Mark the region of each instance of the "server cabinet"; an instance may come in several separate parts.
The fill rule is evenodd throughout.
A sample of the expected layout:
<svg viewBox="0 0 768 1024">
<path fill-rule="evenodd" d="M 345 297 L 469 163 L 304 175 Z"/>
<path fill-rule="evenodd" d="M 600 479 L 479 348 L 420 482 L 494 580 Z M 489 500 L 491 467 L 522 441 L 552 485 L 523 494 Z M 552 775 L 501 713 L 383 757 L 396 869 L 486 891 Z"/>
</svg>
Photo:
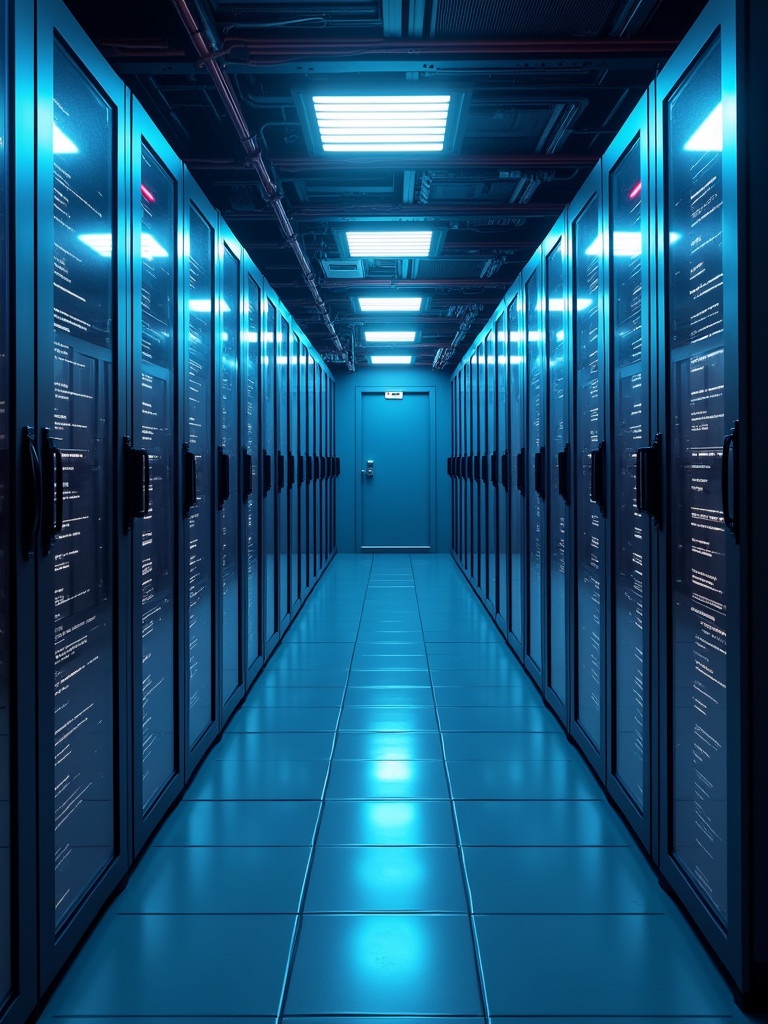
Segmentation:
<svg viewBox="0 0 768 1024">
<path fill-rule="evenodd" d="M 279 634 L 280 614 L 278 587 L 278 543 L 277 456 L 278 452 L 276 394 L 277 309 L 272 293 L 265 293 L 263 297 L 263 311 L 264 321 L 261 350 L 261 406 L 263 529 L 263 554 L 264 646 L 266 657 L 276 645 Z"/>
<path fill-rule="evenodd" d="M 179 532 L 183 598 L 182 661 L 184 668 L 186 717 L 186 775 L 190 775 L 215 738 L 219 725 L 216 670 L 217 614 L 215 597 L 216 505 L 216 459 L 214 454 L 215 380 L 215 281 L 217 216 L 188 172 L 184 177 L 184 236 L 183 307 L 184 322 L 181 376 L 182 436 L 180 459 L 182 467 L 181 526 Z"/>
<path fill-rule="evenodd" d="M 546 533 L 545 483 L 546 391 L 546 351 L 544 329 L 541 251 L 529 263 L 523 276 L 523 290 L 525 310 L 526 393 L 527 405 L 525 452 L 526 492 L 526 560 L 524 572 L 527 585 L 527 612 L 525 630 L 525 665 L 537 685 L 543 686 L 546 589 L 545 568 Z"/>
<path fill-rule="evenodd" d="M 748 942 L 765 941 L 765 908 L 752 903 L 748 871 L 763 875 L 765 867 L 750 856 L 749 839 L 765 833 L 764 805 L 751 830 L 743 816 L 751 775 L 749 735 L 751 689 L 748 662 L 741 658 L 749 643 L 748 615 L 741 616 L 740 597 L 746 564 L 752 569 L 751 553 L 740 549 L 744 487 L 750 485 L 740 428 L 743 422 L 759 438 L 759 418 L 752 425 L 743 402 L 745 353 L 739 342 L 748 324 L 741 320 L 739 278 L 752 264 L 740 261 L 738 228 L 747 240 L 747 196 L 740 212 L 740 183 L 749 179 L 737 166 L 738 145 L 746 158 L 747 101 L 760 81 L 765 89 L 764 56 L 753 49 L 752 60 L 737 61 L 736 11 L 745 12 L 746 4 L 710 6 L 659 77 L 657 106 L 658 240 L 663 358 L 661 369 L 664 487 L 662 511 L 661 760 L 660 868 L 741 988 L 750 986 Z M 763 345 L 757 319 L 752 323 L 753 350 Z M 756 76 L 754 80 L 737 82 L 737 69 Z M 765 12 L 750 4 L 765 29 Z M 753 569 L 764 588 L 762 565 Z M 764 793 L 765 779 L 753 781 Z M 759 249 L 751 254 L 760 263 Z"/>
<path fill-rule="evenodd" d="M 611 411 L 610 475 L 613 482 L 610 509 L 611 577 L 606 622 L 612 642 L 608 675 L 607 782 L 609 791 L 646 848 L 650 849 L 653 806 L 651 787 L 652 749 L 649 723 L 657 717 L 651 706 L 651 644 L 655 607 L 652 597 L 656 576 L 652 545 L 654 540 L 653 512 L 660 516 L 648 477 L 651 462 L 660 458 L 651 428 L 656 412 L 653 395 L 656 376 L 652 360 L 650 218 L 651 181 L 649 177 L 648 100 L 645 96 L 603 158 L 608 270 L 608 346 Z"/>
<path fill-rule="evenodd" d="M 471 489 L 469 477 L 469 469 L 471 464 L 470 443 L 470 418 L 469 413 L 470 403 L 469 399 L 470 391 L 469 386 L 470 370 L 469 363 L 465 362 L 460 371 L 459 382 L 460 398 L 461 448 L 461 486 L 460 490 L 461 512 L 461 545 L 462 565 L 465 573 L 469 574 L 471 570 L 470 542 L 471 534 Z"/>
<path fill-rule="evenodd" d="M 0 1016 L 11 1024 L 25 1021 L 34 1004 L 37 982 L 36 813 L 36 754 L 34 742 L 19 742 L 18 737 L 34 737 L 36 726 L 37 631 L 35 621 L 35 578 L 34 535 L 37 518 L 29 515 L 39 477 L 35 421 L 35 325 L 33 316 L 14 317 L 12 309 L 27 310 L 34 304 L 34 244 L 30 232 L 8 230 L 20 210 L 33 211 L 35 171 L 34 27 L 33 12 L 26 4 L 4 1 L 0 6 L 0 135 L 5 143 L 0 151 L 0 391 Z"/>
<path fill-rule="evenodd" d="M 322 571 L 326 558 L 326 500 L 327 484 L 325 470 L 326 433 L 327 428 L 326 379 L 322 366 L 318 361 L 316 365 L 317 397 L 317 442 L 316 446 L 317 454 L 316 462 L 317 478 L 317 532 L 318 574 Z"/>
<path fill-rule="evenodd" d="M 38 327 L 36 396 L 38 419 L 40 530 L 37 552 L 38 750 L 40 985 L 44 989 L 75 946 L 128 865 L 127 690 L 127 624 L 130 615 L 129 544 L 118 499 L 124 495 L 122 438 L 128 433 L 127 404 L 121 382 L 127 381 L 126 98 L 125 89 L 65 10 L 52 4 L 38 9 L 37 112 L 38 137 L 37 172 L 37 311 Z"/>
<path fill-rule="evenodd" d="M 178 463 L 177 375 L 180 307 L 178 302 L 182 165 L 135 99 L 132 105 L 131 146 L 131 216 L 132 302 L 130 380 L 131 429 L 124 442 L 127 482 L 125 508 L 126 526 L 131 532 L 131 690 L 133 733 L 133 850 L 140 850 L 183 786 L 180 674 L 177 640 L 179 609 L 177 581 Z"/>
<path fill-rule="evenodd" d="M 314 584 L 317 574 L 316 549 L 316 485 L 314 469 L 315 463 L 314 457 L 316 442 L 316 364 L 312 354 L 308 349 L 307 398 L 307 500 L 308 516 L 307 520 L 308 558 L 308 583 L 310 587 Z"/>
<path fill-rule="evenodd" d="M 563 722 L 567 724 L 568 696 L 570 685 L 570 603 L 567 598 L 571 563 L 569 509 L 570 497 L 569 360 L 566 339 L 566 278 L 565 255 L 567 238 L 563 217 L 543 243 L 544 292 L 547 396 L 547 429 L 542 471 L 547 520 L 546 579 L 546 628 L 544 688 L 546 699 Z"/>
<path fill-rule="evenodd" d="M 525 643 L 526 587 L 525 580 L 525 540 L 526 462 L 525 445 L 526 403 L 525 380 L 525 338 L 520 311 L 520 290 L 514 290 L 507 304 L 507 347 L 509 362 L 509 450 L 510 454 L 509 475 L 509 606 L 507 617 L 507 636 L 514 651 L 522 662 Z"/>
<path fill-rule="evenodd" d="M 477 370 L 476 387 L 477 443 L 477 495 L 478 507 L 477 558 L 476 582 L 481 599 L 487 600 L 488 586 L 488 512 L 487 433 L 488 411 L 487 370 L 487 337 L 481 337 L 476 344 L 475 355 Z"/>
<path fill-rule="evenodd" d="M 241 536 L 241 504 L 238 498 L 241 492 L 240 426 L 241 422 L 240 399 L 241 354 L 243 253 L 239 244 L 220 220 L 217 257 L 216 346 L 216 462 L 214 488 L 216 499 L 216 591 L 218 607 L 218 663 L 220 719 L 223 725 L 244 696 L 245 688 L 241 588 L 242 547 Z"/>
<path fill-rule="evenodd" d="M 487 448 L 487 511 L 488 531 L 487 554 L 488 568 L 487 601 L 491 614 L 495 617 L 499 602 L 497 593 L 498 577 L 497 563 L 498 555 L 498 458 L 496 434 L 497 406 L 497 375 L 496 332 L 494 322 L 486 338 Z"/>
<path fill-rule="evenodd" d="M 508 631 L 509 597 L 508 590 L 509 574 L 508 570 L 509 544 L 508 532 L 509 520 L 510 463 L 507 397 L 508 393 L 509 355 L 506 308 L 503 304 L 495 319 L 496 368 L 495 435 L 496 524 L 497 548 L 496 621 L 505 636 Z"/>
<path fill-rule="evenodd" d="M 290 556 L 291 572 L 290 593 L 292 614 L 297 611 L 303 594 L 301 574 L 302 564 L 300 497 L 300 486 L 296 468 L 299 455 L 301 428 L 300 392 L 301 380 L 299 356 L 300 352 L 299 338 L 295 328 L 291 323 L 289 348 L 290 414 L 290 441 L 288 457 L 288 482 L 290 506 Z"/>
<path fill-rule="evenodd" d="M 242 418 L 241 427 L 242 449 L 242 471 L 241 500 L 244 507 L 244 530 L 245 576 L 244 600 L 246 688 L 252 685 L 264 660 L 262 565 L 262 496 L 265 466 L 262 454 L 260 399 L 262 380 L 261 347 L 262 277 L 250 260 L 246 260 L 244 303 L 246 307 L 246 319 L 241 354 Z"/>
<path fill-rule="evenodd" d="M 605 656 L 606 530 L 607 500 L 604 343 L 603 300 L 604 279 L 601 174 L 597 167 L 572 204 L 570 225 L 573 355 L 574 470 L 572 511 L 575 542 L 574 565 L 574 688 L 571 718 L 572 735 L 600 775 L 604 778 L 605 724 L 604 704 Z"/>
<path fill-rule="evenodd" d="M 301 521 L 301 559 L 302 591 L 306 591 L 310 584 L 311 577 L 310 568 L 310 493 L 309 470 L 309 396 L 310 358 L 308 352 L 306 338 L 302 335 L 300 342 L 299 367 L 299 396 L 301 405 L 300 424 L 300 435 L 298 461 L 298 475 L 300 487 Z"/>
<path fill-rule="evenodd" d="M 480 577 L 480 494 L 479 401 L 479 370 L 477 345 L 475 345 L 469 360 L 468 398 L 469 402 L 469 439 L 470 521 L 470 575 L 475 587 L 479 587 Z"/>
<path fill-rule="evenodd" d="M 290 593 L 289 589 L 290 575 L 290 512 L 289 491 L 287 485 L 287 469 L 289 445 L 289 367 L 288 362 L 289 328 L 283 307 L 280 307 L 276 343 L 276 405 L 277 433 L 276 437 L 277 451 L 276 479 L 277 497 L 276 513 L 277 517 L 277 560 L 278 621 L 280 635 L 284 632 L 290 620 Z"/>
</svg>

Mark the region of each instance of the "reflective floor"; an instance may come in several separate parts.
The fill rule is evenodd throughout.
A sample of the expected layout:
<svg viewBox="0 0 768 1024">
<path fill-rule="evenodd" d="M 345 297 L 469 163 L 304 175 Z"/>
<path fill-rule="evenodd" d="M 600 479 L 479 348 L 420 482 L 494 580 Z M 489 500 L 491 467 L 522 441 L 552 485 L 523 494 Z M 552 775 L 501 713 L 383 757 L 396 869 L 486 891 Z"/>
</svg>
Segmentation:
<svg viewBox="0 0 768 1024">
<path fill-rule="evenodd" d="M 458 1024 L 652 1021 L 697 1024 L 744 1020 L 722 979 L 676 907 L 661 889 L 630 836 L 448 556 L 341 556 L 335 559 L 225 734 L 63 980 L 42 1019 L 94 1024 L 111 1018 L 208 1022 L 423 1022 L 438 1018 Z"/>
</svg>

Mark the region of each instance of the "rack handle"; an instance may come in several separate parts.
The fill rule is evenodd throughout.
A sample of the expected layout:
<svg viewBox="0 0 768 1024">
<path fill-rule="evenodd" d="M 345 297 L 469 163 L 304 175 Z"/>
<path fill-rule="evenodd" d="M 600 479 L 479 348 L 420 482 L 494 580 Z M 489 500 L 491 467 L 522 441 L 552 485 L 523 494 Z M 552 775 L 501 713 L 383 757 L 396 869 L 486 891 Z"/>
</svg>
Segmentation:
<svg viewBox="0 0 768 1024">
<path fill-rule="evenodd" d="M 41 524 L 43 539 L 43 554 L 48 554 L 54 539 L 63 527 L 63 460 L 61 451 L 52 443 L 49 428 L 42 428 L 42 462 L 41 469 L 43 498 L 42 503 L 43 512 Z"/>
<path fill-rule="evenodd" d="M 651 446 L 639 448 L 636 453 L 636 503 L 638 510 L 651 514 L 657 528 L 661 527 L 662 454 L 662 434 L 657 434 Z"/>
<path fill-rule="evenodd" d="M 182 449 L 183 489 L 183 514 L 184 518 L 188 518 L 192 508 L 197 502 L 197 467 L 195 454 L 191 451 L 188 442 L 183 442 Z"/>
<path fill-rule="evenodd" d="M 22 431 L 22 556 L 26 560 L 32 557 L 40 533 L 42 514 L 42 473 L 40 457 L 33 438 L 33 428 L 25 426 Z"/>
<path fill-rule="evenodd" d="M 605 470 L 606 441 L 601 441 L 596 449 L 590 453 L 591 464 L 590 471 L 590 499 L 597 504 L 603 516 L 606 516 Z"/>
<path fill-rule="evenodd" d="M 516 456 L 516 486 L 521 495 L 525 496 L 526 491 L 525 478 L 525 468 L 526 450 L 523 446 Z"/>
<path fill-rule="evenodd" d="M 563 499 L 566 505 L 570 505 L 569 469 L 570 451 L 570 444 L 566 443 L 564 449 L 557 454 L 557 467 L 558 489 L 559 496 Z"/>
<path fill-rule="evenodd" d="M 253 457 L 244 446 L 242 450 L 243 489 L 243 503 L 247 502 L 253 492 Z"/>
<path fill-rule="evenodd" d="M 231 492 L 230 457 L 224 450 L 222 446 L 218 446 L 218 509 L 222 510 L 226 501 L 230 498 Z"/>
<path fill-rule="evenodd" d="M 738 495 L 738 439 L 739 421 L 737 420 L 732 424 L 731 431 L 724 438 L 722 451 L 721 478 L 723 517 L 727 528 L 738 542 L 739 538 Z M 733 475 L 733 490 L 734 500 L 732 509 L 730 500 L 731 480 Z"/>
</svg>

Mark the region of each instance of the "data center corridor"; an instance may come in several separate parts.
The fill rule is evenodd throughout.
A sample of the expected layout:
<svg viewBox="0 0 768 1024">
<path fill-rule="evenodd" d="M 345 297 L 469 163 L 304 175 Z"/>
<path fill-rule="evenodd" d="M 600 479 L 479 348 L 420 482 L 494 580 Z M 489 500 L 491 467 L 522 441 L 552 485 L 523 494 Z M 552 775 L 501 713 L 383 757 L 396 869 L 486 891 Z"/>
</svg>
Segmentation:
<svg viewBox="0 0 768 1024">
<path fill-rule="evenodd" d="M 42 1016 L 44 1021 L 164 1020 L 247 1021 L 423 1020 L 549 1022 L 570 1020 L 719 1022 L 743 1020 L 724 981 L 671 900 L 665 895 L 630 835 L 448 556 L 337 555 L 234 719 L 69 970 Z"/>
</svg>

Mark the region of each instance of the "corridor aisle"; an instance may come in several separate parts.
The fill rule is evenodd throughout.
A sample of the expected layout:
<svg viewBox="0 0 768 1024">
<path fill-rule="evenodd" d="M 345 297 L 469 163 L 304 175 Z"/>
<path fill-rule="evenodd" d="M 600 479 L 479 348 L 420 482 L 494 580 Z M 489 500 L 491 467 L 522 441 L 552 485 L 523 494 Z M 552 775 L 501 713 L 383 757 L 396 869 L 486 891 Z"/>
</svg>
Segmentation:
<svg viewBox="0 0 768 1024">
<path fill-rule="evenodd" d="M 723 980 L 674 905 L 663 892 L 619 819 L 448 556 L 337 556 L 242 707 L 59 986 L 42 1019 L 94 1024 L 115 1019 L 223 1024 L 283 1020 L 298 1024 L 450 1020 L 453 1024 L 570 1022 L 696 1024 L 743 1020 Z"/>
</svg>

